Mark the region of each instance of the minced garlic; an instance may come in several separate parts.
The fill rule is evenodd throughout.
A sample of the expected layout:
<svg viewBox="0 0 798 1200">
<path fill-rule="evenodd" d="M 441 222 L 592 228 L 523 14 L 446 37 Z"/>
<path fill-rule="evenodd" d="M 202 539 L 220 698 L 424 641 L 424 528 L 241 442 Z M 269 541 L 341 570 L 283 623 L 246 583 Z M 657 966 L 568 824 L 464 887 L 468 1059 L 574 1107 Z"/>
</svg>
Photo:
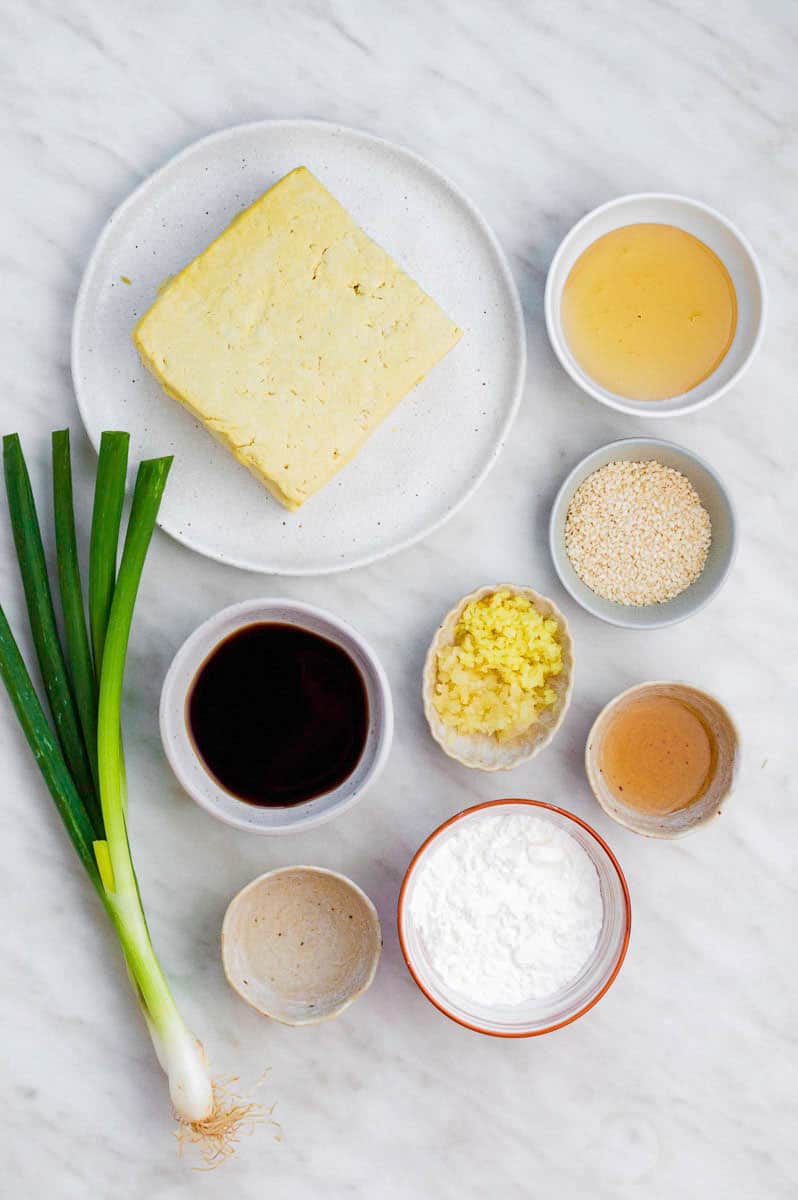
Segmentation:
<svg viewBox="0 0 798 1200">
<path fill-rule="evenodd" d="M 439 649 L 433 703 L 442 721 L 462 734 L 488 734 L 504 742 L 525 733 L 537 720 L 541 711 L 555 703 L 557 693 L 545 682 L 562 671 L 562 650 L 558 636 L 559 628 L 556 619 L 542 616 L 527 597 L 501 590 L 467 604 L 454 630 L 454 642 Z"/>
</svg>

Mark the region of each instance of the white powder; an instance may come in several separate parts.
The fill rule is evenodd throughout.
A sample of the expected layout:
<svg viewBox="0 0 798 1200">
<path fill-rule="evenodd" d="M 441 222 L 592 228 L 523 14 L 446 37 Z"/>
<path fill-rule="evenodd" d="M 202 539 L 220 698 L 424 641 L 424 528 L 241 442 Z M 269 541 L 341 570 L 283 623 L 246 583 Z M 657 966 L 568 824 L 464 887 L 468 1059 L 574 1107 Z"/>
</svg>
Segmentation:
<svg viewBox="0 0 798 1200">
<path fill-rule="evenodd" d="M 513 1005 L 551 995 L 572 981 L 585 965 L 595 947 L 602 924 L 603 910 L 598 874 L 589 856 L 573 837 L 546 818 L 516 812 L 465 818 L 434 843 L 421 862 L 411 901 L 411 914 L 421 933 L 429 958 L 446 985 L 471 1001 L 487 1005 Z"/>
</svg>

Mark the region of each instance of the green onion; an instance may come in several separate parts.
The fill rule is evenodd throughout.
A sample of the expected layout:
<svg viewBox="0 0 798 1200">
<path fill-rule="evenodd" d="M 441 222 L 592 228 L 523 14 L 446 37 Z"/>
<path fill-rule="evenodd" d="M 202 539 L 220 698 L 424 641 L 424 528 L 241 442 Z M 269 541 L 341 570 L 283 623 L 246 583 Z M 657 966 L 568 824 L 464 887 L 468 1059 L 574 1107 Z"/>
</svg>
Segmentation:
<svg viewBox="0 0 798 1200">
<path fill-rule="evenodd" d="M 159 1057 L 169 1077 L 171 1097 L 177 1112 L 191 1123 L 208 1119 L 214 1110 L 213 1093 L 201 1045 L 188 1030 L 176 1006 L 152 946 L 142 907 L 128 840 L 121 732 L 121 706 L 124 669 L 133 611 L 144 562 L 171 462 L 170 458 L 143 461 L 139 467 L 125 544 L 107 624 L 102 662 L 98 718 L 98 755 L 102 808 L 113 888 L 109 897 L 128 965 L 139 989 Z"/>
<path fill-rule="evenodd" d="M 99 680 L 107 625 L 110 613 L 116 577 L 118 541 L 126 486 L 129 440 L 127 432 L 107 431 L 102 434 L 98 462 L 90 542 L 89 577 L 89 612 L 95 668 Z"/>
<path fill-rule="evenodd" d="M 0 607 L 0 673 L 30 748 L 63 821 L 74 847 L 92 882 L 102 897 L 103 892 L 92 846 L 95 834 L 81 798 L 78 794 L 57 741 L 53 734 L 3 610 Z"/>
<path fill-rule="evenodd" d="M 54 523 L 55 528 L 59 584 L 71 681 L 95 785 L 98 787 L 96 744 L 97 688 L 85 615 L 75 527 L 69 432 L 65 429 L 52 433 Z"/>
<path fill-rule="evenodd" d="M 103 434 L 95 491 L 90 576 L 90 616 L 95 653 L 96 687 L 88 646 L 75 535 L 68 433 L 61 430 L 53 436 L 54 501 L 59 574 L 72 678 L 84 732 L 96 729 L 95 756 L 101 806 L 93 812 L 94 792 L 79 788 L 74 765 L 65 747 L 64 713 L 71 714 L 77 738 L 81 731 L 56 628 L 38 522 L 18 436 L 5 438 L 5 466 L 14 536 L 41 670 L 62 746 L 54 736 L 2 610 L 0 614 L 0 673 L 32 751 L 73 844 L 114 926 L 129 974 L 159 1060 L 168 1077 L 171 1098 L 185 1138 L 202 1144 L 206 1162 L 215 1163 L 229 1154 L 239 1126 L 259 1119 L 253 1106 L 224 1100 L 210 1079 L 202 1045 L 188 1029 L 178 1009 L 152 945 L 128 840 L 126 783 L 121 724 L 121 709 L 125 662 L 139 584 L 172 458 L 153 459 L 140 463 L 118 574 L 116 569 L 119 528 L 127 460 L 127 434 Z"/>
<path fill-rule="evenodd" d="M 35 647 L 49 705 L 66 762 L 75 785 L 91 818 L 97 835 L 102 836 L 103 826 L 87 753 L 57 628 L 40 529 L 28 473 L 18 435 L 12 434 L 3 438 L 4 473 L 12 528 Z"/>
</svg>

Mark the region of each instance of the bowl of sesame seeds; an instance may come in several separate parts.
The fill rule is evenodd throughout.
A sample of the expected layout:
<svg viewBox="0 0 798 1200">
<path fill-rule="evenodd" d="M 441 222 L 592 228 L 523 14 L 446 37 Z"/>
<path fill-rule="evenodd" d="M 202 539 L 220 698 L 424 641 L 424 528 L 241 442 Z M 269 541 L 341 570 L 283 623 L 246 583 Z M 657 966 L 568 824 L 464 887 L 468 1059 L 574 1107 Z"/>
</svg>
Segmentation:
<svg viewBox="0 0 798 1200">
<path fill-rule="evenodd" d="M 593 615 L 620 627 L 643 629 L 660 628 L 686 619 L 705 605 L 716 594 L 729 573 L 736 549 L 736 520 L 731 498 L 721 479 L 708 463 L 688 449 L 660 439 L 632 438 L 608 444 L 587 455 L 567 476 L 553 504 L 549 529 L 551 554 L 560 580 L 574 599 Z"/>
</svg>

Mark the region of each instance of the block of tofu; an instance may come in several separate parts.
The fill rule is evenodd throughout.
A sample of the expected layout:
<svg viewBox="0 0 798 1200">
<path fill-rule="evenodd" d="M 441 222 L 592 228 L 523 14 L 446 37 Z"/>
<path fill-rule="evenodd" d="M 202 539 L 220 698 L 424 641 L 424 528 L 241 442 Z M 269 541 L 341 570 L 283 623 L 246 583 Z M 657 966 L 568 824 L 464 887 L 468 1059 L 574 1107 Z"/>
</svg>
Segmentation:
<svg viewBox="0 0 798 1200">
<path fill-rule="evenodd" d="M 144 363 L 169 394 L 191 411 L 289 509 L 296 509 L 334 476 L 401 400 L 454 345 L 462 334 L 434 302 L 356 223 L 307 168 L 299 166 L 239 215 L 207 249 L 165 284 L 134 330 L 133 340 Z"/>
</svg>

